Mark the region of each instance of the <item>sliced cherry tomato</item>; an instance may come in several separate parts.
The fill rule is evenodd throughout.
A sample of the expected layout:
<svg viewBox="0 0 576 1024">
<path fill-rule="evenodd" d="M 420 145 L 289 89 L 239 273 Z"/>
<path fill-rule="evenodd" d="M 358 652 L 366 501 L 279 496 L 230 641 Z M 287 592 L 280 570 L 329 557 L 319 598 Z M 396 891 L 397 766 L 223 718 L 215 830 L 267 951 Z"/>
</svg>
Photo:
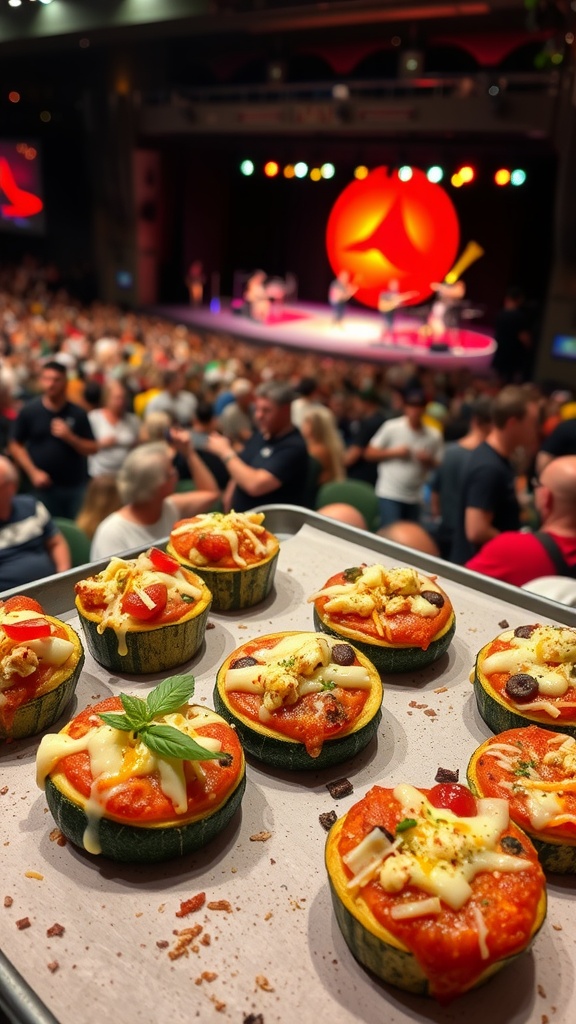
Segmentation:
<svg viewBox="0 0 576 1024">
<path fill-rule="evenodd" d="M 1 603 L 2 611 L 7 612 L 20 611 L 24 610 L 37 612 L 44 615 L 44 610 L 40 604 L 35 599 L 25 596 L 16 596 L 7 599 L 6 601 Z"/>
<path fill-rule="evenodd" d="M 178 561 L 162 550 L 152 547 L 148 553 L 148 556 L 153 565 L 158 571 L 173 574 L 178 571 L 180 567 Z"/>
<path fill-rule="evenodd" d="M 135 591 L 129 590 L 123 595 L 121 606 L 123 612 L 132 616 L 142 621 L 147 621 L 158 617 L 162 612 L 166 606 L 167 600 L 167 588 L 165 584 L 161 583 L 157 583 L 144 588 L 144 591 L 154 603 L 154 607 L 150 608 Z"/>
<path fill-rule="evenodd" d="M 208 533 L 206 534 L 201 534 L 196 541 L 196 549 L 210 562 L 217 562 L 226 557 L 230 556 L 231 550 L 228 540 L 222 536 Z"/>
<path fill-rule="evenodd" d="M 472 817 L 477 815 L 477 809 L 475 797 L 467 787 L 457 783 L 441 783 L 431 789 L 428 798 L 433 807 L 447 809 L 461 817 Z"/>
<path fill-rule="evenodd" d="M 3 623 L 3 628 L 6 635 L 11 639 L 18 642 L 32 640 L 50 636 L 51 632 L 51 625 L 47 620 L 40 618 L 34 618 L 11 623 Z"/>
</svg>

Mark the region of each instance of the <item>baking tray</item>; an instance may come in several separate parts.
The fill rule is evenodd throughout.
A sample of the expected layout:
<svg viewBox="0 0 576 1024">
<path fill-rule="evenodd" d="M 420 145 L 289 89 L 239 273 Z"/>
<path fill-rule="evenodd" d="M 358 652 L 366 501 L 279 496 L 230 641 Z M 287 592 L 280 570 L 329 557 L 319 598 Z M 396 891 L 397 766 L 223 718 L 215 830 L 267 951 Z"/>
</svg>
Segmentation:
<svg viewBox="0 0 576 1024">
<path fill-rule="evenodd" d="M 188 666 L 196 678 L 195 700 L 211 706 L 216 671 L 229 652 L 251 637 L 281 630 L 312 629 L 312 608 L 306 599 L 333 573 L 362 561 L 409 565 L 438 576 L 457 610 L 457 631 L 448 653 L 427 670 L 384 678 L 383 716 L 377 739 L 351 761 L 330 770 L 293 773 L 263 768 L 250 759 L 243 807 L 226 831 L 201 852 L 157 866 L 133 867 L 90 856 L 50 838 L 54 823 L 34 779 L 37 737 L 0 747 L 3 891 L 0 895 L 0 1007 L 17 1024 L 78 1024 L 120 1016 L 124 1022 L 187 1024 L 192 1020 L 241 1023 L 252 1014 L 267 1024 L 329 1020 L 337 1024 L 426 1021 L 472 1024 L 523 1022 L 571 1024 L 576 954 L 576 923 L 572 902 L 576 878 L 551 877 L 548 917 L 531 950 L 481 988 L 444 1007 L 383 985 L 352 958 L 335 922 L 323 861 L 325 838 L 318 815 L 333 808 L 340 816 L 375 783 L 430 786 L 439 765 L 464 772 L 471 752 L 491 733 L 478 715 L 469 676 L 477 651 L 508 623 L 512 627 L 534 621 L 576 625 L 576 611 L 293 506 L 265 505 L 266 524 L 282 541 L 274 591 L 263 604 L 244 613 L 212 614 L 204 645 Z M 111 676 L 87 655 L 74 704 L 51 731 L 56 731 L 78 709 L 121 690 L 145 696 L 162 675 L 136 678 Z M 49 612 L 79 627 L 73 604 L 73 583 L 107 563 L 107 559 L 14 591 L 33 593 Z M 229 911 L 205 910 L 183 920 L 174 916 L 182 901 L 203 890 L 208 901 L 227 901 Z M 188 947 L 188 955 L 170 960 L 179 930 L 199 922 L 211 942 Z M 344 775 L 353 782 L 354 793 L 336 802 L 326 784 Z M 56 922 L 65 928 L 63 936 L 50 938 L 46 931 Z M 20 931 L 15 921 L 28 916 L 31 926 Z"/>
</svg>

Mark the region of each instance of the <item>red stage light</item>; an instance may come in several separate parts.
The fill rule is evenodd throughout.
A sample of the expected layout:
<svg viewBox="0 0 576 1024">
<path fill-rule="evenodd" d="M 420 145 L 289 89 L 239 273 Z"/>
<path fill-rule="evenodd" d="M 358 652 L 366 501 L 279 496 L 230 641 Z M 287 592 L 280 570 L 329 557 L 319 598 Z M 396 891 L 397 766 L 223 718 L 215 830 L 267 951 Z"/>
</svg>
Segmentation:
<svg viewBox="0 0 576 1024">
<path fill-rule="evenodd" d="M 264 166 L 264 174 L 268 177 L 274 177 L 278 175 L 280 169 L 278 163 L 274 161 L 268 161 Z"/>
<path fill-rule="evenodd" d="M 362 180 L 355 180 L 346 187 L 334 204 L 328 220 L 326 239 L 328 257 L 335 274 L 346 268 L 359 287 L 354 297 L 366 305 L 377 308 L 379 294 L 391 279 L 397 280 L 400 292 L 415 291 L 412 304 L 423 302 L 431 293 L 430 283 L 443 280 L 454 263 L 459 245 L 459 226 L 456 211 L 448 195 L 440 186 L 429 181 L 424 171 L 414 168 L 411 180 L 401 181 L 397 171 L 390 173 L 387 167 L 378 167 Z"/>
</svg>

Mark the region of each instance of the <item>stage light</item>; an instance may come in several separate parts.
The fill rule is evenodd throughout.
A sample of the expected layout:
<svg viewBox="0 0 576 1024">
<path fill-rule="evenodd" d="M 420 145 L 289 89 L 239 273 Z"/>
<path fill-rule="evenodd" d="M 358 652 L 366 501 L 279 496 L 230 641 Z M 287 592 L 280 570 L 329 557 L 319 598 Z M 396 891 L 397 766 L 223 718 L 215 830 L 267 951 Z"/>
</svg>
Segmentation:
<svg viewBox="0 0 576 1024">
<path fill-rule="evenodd" d="M 321 176 L 325 179 L 330 179 L 334 177 L 335 173 L 335 166 L 331 163 L 325 163 L 320 167 Z"/>
<path fill-rule="evenodd" d="M 9 101 L 14 104 L 19 102 L 21 98 L 20 94 L 16 91 L 14 90 L 9 92 L 8 97 Z"/>
<path fill-rule="evenodd" d="M 314 181 L 320 181 L 322 178 L 321 170 L 317 167 L 315 167 L 310 170 L 310 179 Z"/>
<path fill-rule="evenodd" d="M 22 5 L 22 0 L 8 0 L 8 5 L 13 7 L 17 7 Z"/>
<path fill-rule="evenodd" d="M 527 177 L 526 172 L 522 169 L 515 169 L 511 172 L 510 181 L 513 186 L 520 186 L 525 183 Z"/>
<path fill-rule="evenodd" d="M 367 167 L 363 165 L 360 165 L 355 168 L 354 173 L 354 177 L 359 180 L 363 180 L 368 176 L 369 172 Z"/>
<path fill-rule="evenodd" d="M 505 186 L 509 184 L 511 180 L 511 174 L 509 170 L 504 168 L 501 168 L 496 171 L 494 175 L 494 180 L 497 186 Z"/>
<path fill-rule="evenodd" d="M 250 159 L 246 159 L 241 162 L 240 166 L 240 170 L 243 175 L 248 176 L 253 175 L 255 168 L 254 164 Z"/>
<path fill-rule="evenodd" d="M 442 168 L 437 165 L 432 165 L 426 173 L 427 179 L 432 183 L 438 183 L 442 180 L 444 176 L 444 172 Z"/>
<path fill-rule="evenodd" d="M 289 164 L 284 167 L 283 174 L 285 178 L 290 179 L 295 178 L 295 170 L 293 165 Z"/>
<path fill-rule="evenodd" d="M 451 185 L 456 188 L 461 187 L 464 183 L 459 172 L 455 172 L 451 177 Z"/>
<path fill-rule="evenodd" d="M 308 166 L 304 161 L 300 161 L 295 164 L 294 168 L 295 176 L 300 179 L 304 178 L 308 173 Z"/>
<path fill-rule="evenodd" d="M 474 180 L 475 176 L 475 172 L 473 168 L 469 165 L 464 165 L 456 172 L 460 178 L 462 184 L 470 183 Z"/>
<path fill-rule="evenodd" d="M 406 182 L 411 180 L 413 176 L 413 172 L 411 167 L 407 165 L 402 165 L 398 170 L 398 177 L 400 181 Z"/>
<path fill-rule="evenodd" d="M 279 166 L 277 162 L 273 161 L 268 161 L 264 166 L 264 174 L 268 177 L 274 177 L 278 175 L 279 171 Z"/>
</svg>

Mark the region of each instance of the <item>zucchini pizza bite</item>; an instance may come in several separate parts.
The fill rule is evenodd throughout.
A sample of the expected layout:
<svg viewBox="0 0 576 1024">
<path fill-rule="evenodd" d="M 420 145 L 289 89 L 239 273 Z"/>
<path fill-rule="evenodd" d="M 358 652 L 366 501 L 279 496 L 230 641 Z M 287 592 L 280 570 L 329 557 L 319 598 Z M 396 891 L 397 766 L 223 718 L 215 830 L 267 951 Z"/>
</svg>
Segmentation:
<svg viewBox="0 0 576 1024">
<path fill-rule="evenodd" d="M 505 731 L 489 739 L 474 752 L 468 767 L 468 782 L 474 792 L 481 797 L 503 797 L 509 800 L 511 817 L 527 834 L 536 848 L 545 871 L 560 873 L 576 873 L 576 739 L 569 735 L 544 729 L 538 726 L 529 726 Z"/>
<path fill-rule="evenodd" d="M 443 1004 L 484 982 L 503 966 L 528 948 L 547 914 L 544 876 L 536 851 L 525 834 L 509 819 L 508 802 L 502 799 L 476 799 L 465 786 L 443 783 L 429 790 L 402 783 L 394 788 L 375 786 L 331 827 L 326 846 L 326 863 L 335 914 L 342 933 L 354 957 L 384 981 L 412 993 L 435 996 Z"/>
<path fill-rule="evenodd" d="M 53 724 L 71 700 L 78 681 L 84 660 L 84 651 L 78 635 L 67 623 L 46 614 L 36 600 L 23 596 L 17 596 L 0 603 L 0 739 L 19 739 L 34 735 Z"/>
<path fill-rule="evenodd" d="M 211 512 L 177 522 L 171 532 L 167 549 L 182 565 L 192 569 L 205 580 L 213 595 L 213 610 L 218 611 L 237 610 L 254 606 L 265 599 L 273 585 L 279 551 L 279 540 L 263 526 L 264 514 L 255 512 L 239 513 L 232 510 L 228 513 Z"/>
<path fill-rule="evenodd" d="M 473 682 L 478 709 L 486 724 L 496 733 L 512 728 L 534 724 L 576 735 L 576 630 L 568 627 L 532 624 L 505 631 L 481 649 L 476 660 Z"/>
<path fill-rule="evenodd" d="M 219 715 L 207 708 L 186 703 L 195 688 L 192 676 L 181 676 L 163 681 L 145 700 L 123 694 L 107 699 L 79 713 L 60 733 L 43 736 L 37 755 L 37 783 L 45 792 L 48 806 L 60 830 L 75 845 L 89 853 L 127 862 L 151 863 L 186 854 L 206 844 L 227 825 L 239 807 L 245 787 L 245 759 L 236 733 Z"/>
<path fill-rule="evenodd" d="M 259 760 L 281 768 L 297 770 L 324 767 L 342 762 L 364 748 L 375 734 L 381 717 L 382 685 L 378 672 L 368 659 L 351 645 L 326 636 L 309 632 L 273 633 L 245 643 L 231 654 L 219 669 L 214 695 L 215 708 L 236 727 L 246 750 Z"/>
<path fill-rule="evenodd" d="M 76 606 L 89 650 L 95 660 L 111 671 L 136 675 L 158 672 L 181 665 L 197 652 L 203 641 L 212 597 L 204 581 L 159 549 L 151 548 L 134 559 L 126 560 L 114 556 L 103 571 L 76 584 Z"/>
<path fill-rule="evenodd" d="M 381 672 L 407 672 L 421 668 L 435 661 L 447 650 L 455 630 L 455 615 L 449 598 L 432 577 L 423 576 L 412 568 L 389 568 L 376 564 L 349 568 L 331 577 L 322 588 L 308 599 L 314 604 L 314 624 L 317 629 L 349 641 L 369 657 Z"/>
</svg>

